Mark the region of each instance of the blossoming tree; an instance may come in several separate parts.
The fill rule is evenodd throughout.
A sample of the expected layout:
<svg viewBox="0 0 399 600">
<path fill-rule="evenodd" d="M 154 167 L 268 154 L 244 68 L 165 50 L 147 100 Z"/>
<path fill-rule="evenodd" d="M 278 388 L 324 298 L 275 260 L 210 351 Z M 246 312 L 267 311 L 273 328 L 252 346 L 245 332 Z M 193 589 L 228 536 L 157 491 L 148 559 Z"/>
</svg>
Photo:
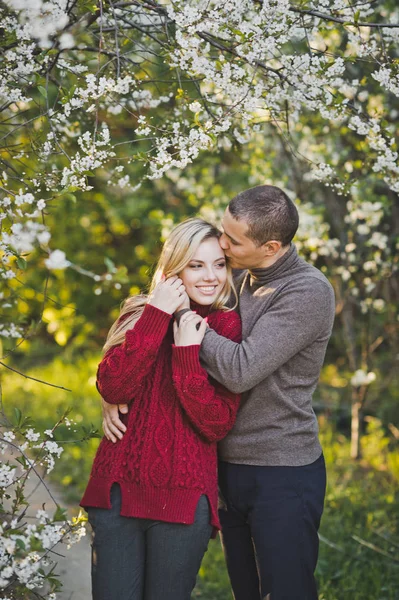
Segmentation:
<svg viewBox="0 0 399 600">
<path fill-rule="evenodd" d="M 49 280 L 57 300 L 57 281 L 51 274 L 67 270 L 94 283 L 96 291 L 113 283 L 118 291 L 127 282 L 124 267 L 108 263 L 106 272 L 81 262 L 81 248 L 73 248 L 58 235 L 60 207 L 78 203 L 81 221 L 94 201 L 109 213 L 117 203 L 140 202 L 145 189 L 160 190 L 173 187 L 175 195 L 185 197 L 182 181 L 191 179 L 191 194 L 201 196 L 198 166 L 206 159 L 230 172 L 240 171 L 242 185 L 273 182 L 284 186 L 300 204 L 303 225 L 297 242 L 302 253 L 322 267 L 333 281 L 337 297 L 336 346 L 342 345 L 343 366 L 350 374 L 352 393 L 352 455 L 359 456 L 359 422 L 370 385 L 376 377 L 375 355 L 383 345 L 394 351 L 393 276 L 395 271 L 396 201 L 399 188 L 397 125 L 399 10 L 394 0 L 351 2 L 344 0 L 225 0 L 122 0 L 5 0 L 0 6 L 0 134 L 2 146 L 0 158 L 1 292 L 0 334 L 5 340 L 6 355 L 37 332 L 48 297 Z M 28 309 L 20 315 L 21 298 L 26 283 L 32 284 L 42 309 L 39 315 Z M 227 198 L 225 192 L 214 192 L 213 207 Z M 393 370 L 378 375 L 389 381 Z M 6 472 L 3 478 L 8 486 L 12 483 Z M 105 190 L 99 201 L 98 189 Z"/>
</svg>

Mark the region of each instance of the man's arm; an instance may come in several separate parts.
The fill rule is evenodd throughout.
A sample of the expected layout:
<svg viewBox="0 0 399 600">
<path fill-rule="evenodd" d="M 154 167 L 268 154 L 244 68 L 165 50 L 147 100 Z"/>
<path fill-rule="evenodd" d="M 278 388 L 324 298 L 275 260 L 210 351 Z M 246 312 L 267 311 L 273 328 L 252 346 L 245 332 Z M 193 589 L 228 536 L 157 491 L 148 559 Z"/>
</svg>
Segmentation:
<svg viewBox="0 0 399 600">
<path fill-rule="evenodd" d="M 220 336 L 208 328 L 202 343 L 200 357 L 208 373 L 233 393 L 242 393 L 252 388 L 265 379 L 292 357 L 315 341 L 325 342 L 330 337 L 334 313 L 334 297 L 332 289 L 327 283 L 314 278 L 310 288 L 307 282 L 296 281 L 284 288 L 269 310 L 259 318 L 248 337 L 241 343 L 237 343 Z"/>
</svg>

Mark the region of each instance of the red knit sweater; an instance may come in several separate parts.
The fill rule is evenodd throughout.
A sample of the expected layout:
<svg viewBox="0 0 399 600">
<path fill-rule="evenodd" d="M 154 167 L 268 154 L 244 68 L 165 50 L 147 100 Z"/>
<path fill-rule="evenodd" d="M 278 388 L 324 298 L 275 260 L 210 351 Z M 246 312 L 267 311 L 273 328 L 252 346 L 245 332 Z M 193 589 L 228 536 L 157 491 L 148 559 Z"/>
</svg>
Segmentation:
<svg viewBox="0 0 399 600">
<path fill-rule="evenodd" d="M 114 482 L 120 484 L 122 497 L 121 515 L 180 523 L 193 523 L 199 497 L 204 494 L 208 497 L 213 528 L 220 528 L 217 512 L 217 441 L 223 438 L 234 424 L 239 404 L 239 396 L 230 392 L 209 377 L 199 362 L 199 345 L 177 347 L 173 345 L 173 316 L 147 304 L 142 315 L 133 328 L 127 332 L 124 343 L 109 350 L 100 363 L 97 376 L 98 388 L 104 400 L 112 404 L 129 403 L 129 413 L 121 417 L 128 429 L 122 440 L 112 443 L 104 437 L 97 452 L 88 484 L 80 506 L 110 508 L 110 488 Z M 236 312 L 215 311 L 209 314 L 208 323 L 217 333 L 237 342 L 241 341 L 241 321 Z M 194 306 L 203 317 L 208 311 L 208 307 Z"/>
</svg>

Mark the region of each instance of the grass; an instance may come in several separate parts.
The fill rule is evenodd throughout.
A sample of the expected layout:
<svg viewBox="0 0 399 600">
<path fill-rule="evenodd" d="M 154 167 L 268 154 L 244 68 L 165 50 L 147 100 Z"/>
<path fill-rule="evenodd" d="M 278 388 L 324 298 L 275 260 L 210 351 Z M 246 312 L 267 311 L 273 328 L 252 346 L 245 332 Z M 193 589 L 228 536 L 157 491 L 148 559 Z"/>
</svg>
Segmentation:
<svg viewBox="0 0 399 600">
<path fill-rule="evenodd" d="M 367 433 L 363 438 L 363 460 L 355 463 L 349 459 L 349 441 L 321 418 L 321 435 L 328 471 L 328 485 L 324 516 L 322 522 L 320 552 L 317 573 L 319 588 L 319 600 L 399 600 L 399 452 L 377 419 L 369 418 Z M 4 402 L 7 413 L 12 413 L 12 407 L 18 407 L 24 414 L 33 418 L 40 430 L 52 427 L 58 417 L 69 405 L 72 409 L 71 417 L 76 421 L 75 432 L 64 429 L 56 437 L 63 440 L 65 450 L 51 476 L 63 489 L 66 502 L 77 503 L 84 489 L 98 440 L 90 440 L 84 443 L 72 442 L 81 436 L 81 426 L 101 428 L 101 418 L 99 398 L 95 388 L 95 375 L 98 356 L 87 356 L 72 365 L 57 358 L 49 365 L 31 370 L 28 375 L 72 389 L 67 392 L 7 373 L 4 383 Z M 204 559 L 193 598 L 208 600 L 231 600 L 231 594 L 219 540 L 213 540 Z"/>
</svg>

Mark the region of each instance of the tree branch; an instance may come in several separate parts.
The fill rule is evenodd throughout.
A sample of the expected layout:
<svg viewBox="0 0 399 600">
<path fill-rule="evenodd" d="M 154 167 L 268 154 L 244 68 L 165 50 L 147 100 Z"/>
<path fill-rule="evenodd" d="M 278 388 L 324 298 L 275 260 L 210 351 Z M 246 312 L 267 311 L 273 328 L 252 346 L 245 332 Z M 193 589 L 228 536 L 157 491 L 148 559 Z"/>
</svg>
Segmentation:
<svg viewBox="0 0 399 600">
<path fill-rule="evenodd" d="M 350 21 L 347 19 L 340 17 L 335 17 L 331 15 L 315 10 L 306 10 L 293 7 L 290 7 L 289 11 L 303 15 L 307 15 L 316 17 L 326 21 L 330 21 L 348 26 L 360 27 L 383 28 L 399 28 L 399 23 L 376 23 L 360 22 Z"/>
<path fill-rule="evenodd" d="M 70 392 L 73 390 L 64 387 L 49 383 L 44 381 L 27 375 L 7 365 L 1 361 L 0 360 L 0 365 L 11 371 L 16 373 L 24 377 L 24 378 L 32 380 L 49 386 L 52 387 L 66 391 Z"/>
</svg>

